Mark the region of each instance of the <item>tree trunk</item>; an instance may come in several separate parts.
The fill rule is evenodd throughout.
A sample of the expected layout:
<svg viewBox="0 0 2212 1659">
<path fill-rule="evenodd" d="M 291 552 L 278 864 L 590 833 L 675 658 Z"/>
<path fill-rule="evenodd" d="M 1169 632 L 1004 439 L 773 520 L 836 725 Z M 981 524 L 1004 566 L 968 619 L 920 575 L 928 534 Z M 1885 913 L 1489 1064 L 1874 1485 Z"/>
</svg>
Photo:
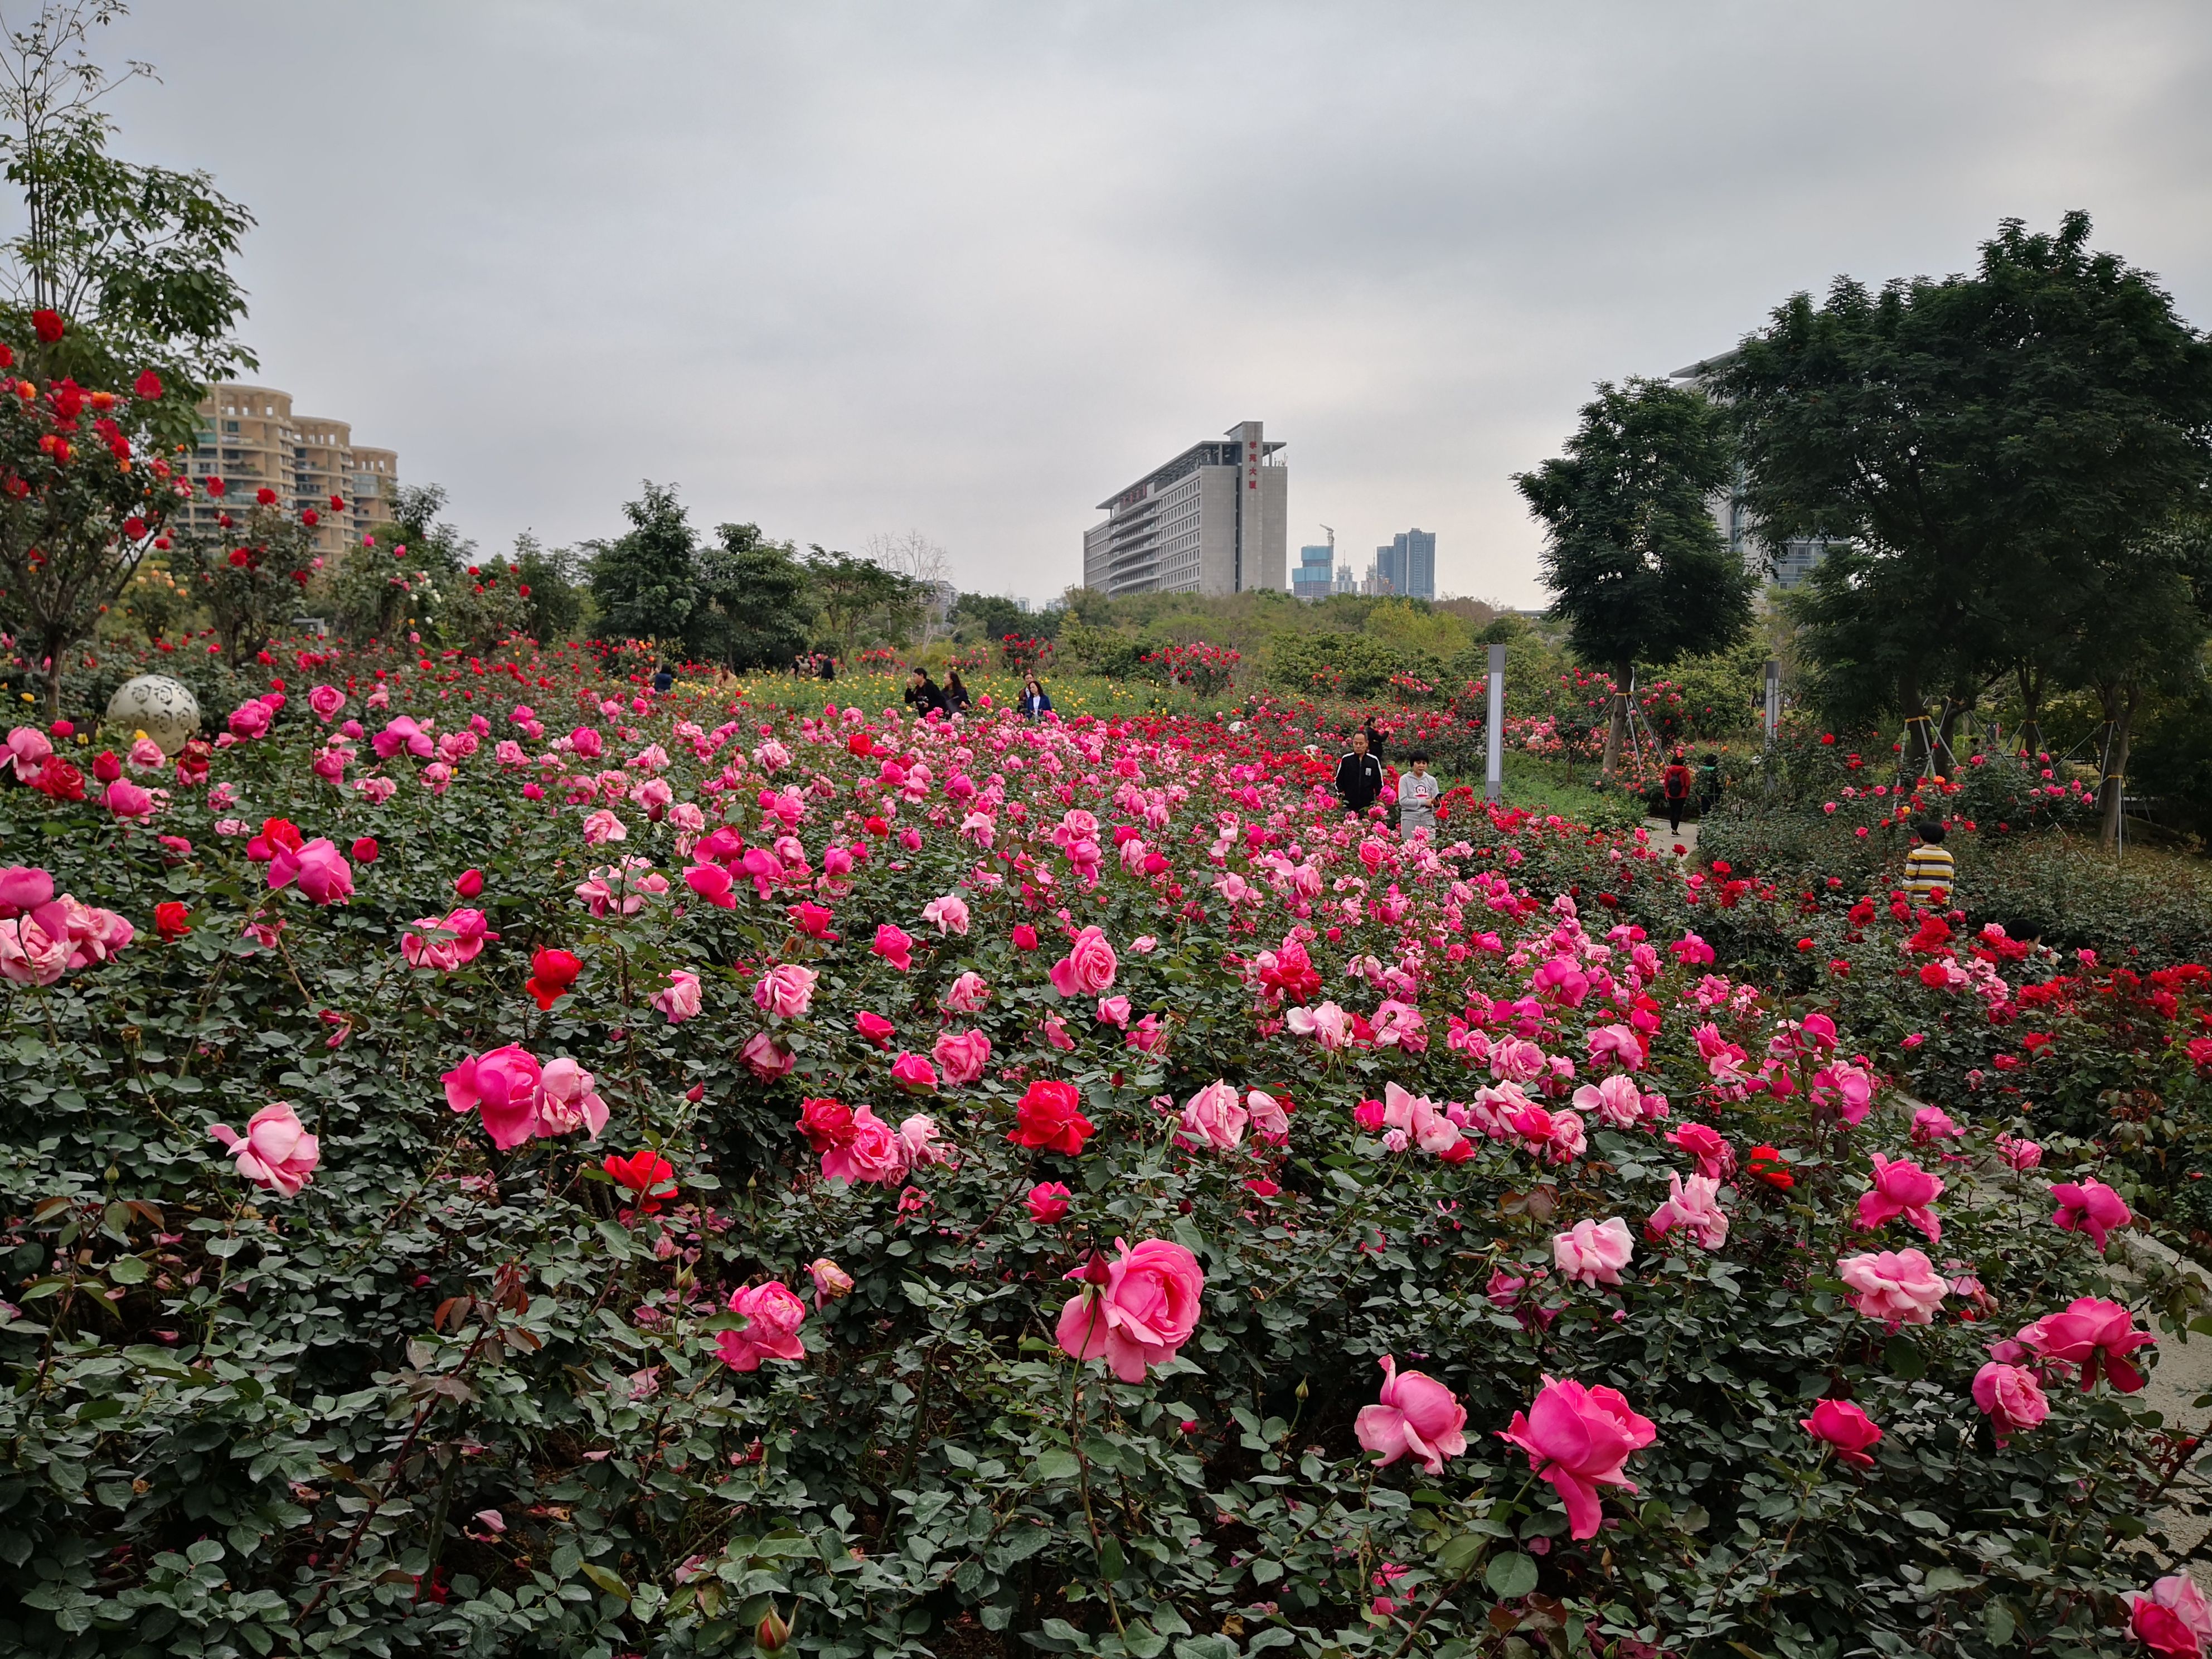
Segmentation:
<svg viewBox="0 0 2212 1659">
<path fill-rule="evenodd" d="M 1633 662 L 1624 662 L 1615 665 L 1613 677 L 1615 689 L 1612 701 L 1607 734 L 1603 754 L 1602 774 L 1608 780 L 1616 775 L 1622 747 L 1626 735 L 1628 719 L 1628 688 L 1633 670 Z"/>
<path fill-rule="evenodd" d="M 1900 676 L 1899 701 L 1906 718 L 1900 753 L 1900 772 L 1905 775 L 1917 775 L 1928 757 L 1930 729 L 1917 667 L 1905 669 Z"/>
<path fill-rule="evenodd" d="M 1973 708 L 1978 700 L 1971 690 L 1955 690 L 1946 695 L 1935 738 L 1934 751 L 1937 773 L 1947 779 L 1954 779 L 1960 769 L 1953 741 L 1958 722 L 1963 715 Z"/>
<path fill-rule="evenodd" d="M 2022 663 L 2015 672 L 2021 698 L 2022 719 L 2020 736 L 2027 759 L 2033 764 L 2045 750 L 2040 720 L 2040 708 L 2044 690 L 2044 674 L 2039 665 Z"/>
<path fill-rule="evenodd" d="M 2121 682 L 2099 687 L 2107 722 L 2107 744 L 2104 751 L 2104 774 L 2100 782 L 2100 848 L 2109 851 L 2117 846 L 2121 835 L 2124 801 L 2125 773 L 2130 747 L 2132 720 L 2139 696 L 2139 688 L 2132 682 Z"/>
</svg>

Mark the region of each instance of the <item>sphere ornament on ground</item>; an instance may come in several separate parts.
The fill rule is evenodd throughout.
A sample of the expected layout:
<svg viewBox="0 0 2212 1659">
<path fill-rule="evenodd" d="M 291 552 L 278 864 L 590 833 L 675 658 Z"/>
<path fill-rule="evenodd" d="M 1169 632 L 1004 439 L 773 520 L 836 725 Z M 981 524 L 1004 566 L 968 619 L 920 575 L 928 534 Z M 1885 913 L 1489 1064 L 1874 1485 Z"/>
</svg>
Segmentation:
<svg viewBox="0 0 2212 1659">
<path fill-rule="evenodd" d="M 189 688 L 168 676 L 148 674 L 136 677 L 118 688 L 108 703 L 104 720 L 111 730 L 141 730 L 167 755 L 174 756 L 199 728 L 201 714 L 197 698 Z"/>
</svg>

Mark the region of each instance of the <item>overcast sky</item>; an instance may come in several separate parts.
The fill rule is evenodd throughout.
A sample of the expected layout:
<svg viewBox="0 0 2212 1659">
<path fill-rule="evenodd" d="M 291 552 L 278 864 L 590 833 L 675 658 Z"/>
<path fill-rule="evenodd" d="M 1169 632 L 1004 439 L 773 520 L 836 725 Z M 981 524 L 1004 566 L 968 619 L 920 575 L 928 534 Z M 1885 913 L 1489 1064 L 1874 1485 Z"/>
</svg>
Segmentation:
<svg viewBox="0 0 2212 1659">
<path fill-rule="evenodd" d="M 242 261 L 263 380 L 400 455 L 403 478 L 446 485 L 454 520 L 489 550 L 526 527 L 556 544 L 614 533 L 641 477 L 677 483 L 697 524 L 749 520 L 774 537 L 857 549 L 871 533 L 919 529 L 949 549 L 962 587 L 1046 599 L 1080 577 L 1080 539 L 1098 501 L 1191 443 L 1251 417 L 1289 446 L 1291 561 L 1325 521 L 1362 567 L 1375 544 L 1412 525 L 1437 532 L 1439 591 L 1535 604 L 1538 540 L 1508 477 L 1555 452 L 1595 380 L 1668 371 L 1729 344 L 1794 289 L 1966 268 L 2002 216 L 2047 228 L 2070 206 L 2094 213 L 2097 241 L 2160 273 L 2192 321 L 2212 324 L 2212 6 L 2111 3 L 748 3 L 141 0 L 106 50 L 153 60 L 163 77 L 123 103 L 121 155 L 207 168 L 259 218 Z"/>
</svg>

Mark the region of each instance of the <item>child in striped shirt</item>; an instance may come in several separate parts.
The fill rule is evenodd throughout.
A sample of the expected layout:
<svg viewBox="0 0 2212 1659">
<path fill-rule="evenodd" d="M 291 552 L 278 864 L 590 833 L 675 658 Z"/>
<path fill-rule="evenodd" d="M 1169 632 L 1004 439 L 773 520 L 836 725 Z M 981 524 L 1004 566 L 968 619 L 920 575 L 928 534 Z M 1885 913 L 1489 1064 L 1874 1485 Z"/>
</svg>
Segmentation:
<svg viewBox="0 0 2212 1659">
<path fill-rule="evenodd" d="M 1908 853 L 1905 863 L 1902 889 L 1916 904 L 1927 904 L 1940 889 L 1948 900 L 1955 900 L 1954 857 L 1943 846 L 1947 830 L 1939 820 L 1923 819 L 1915 825 L 1918 842 Z"/>
</svg>

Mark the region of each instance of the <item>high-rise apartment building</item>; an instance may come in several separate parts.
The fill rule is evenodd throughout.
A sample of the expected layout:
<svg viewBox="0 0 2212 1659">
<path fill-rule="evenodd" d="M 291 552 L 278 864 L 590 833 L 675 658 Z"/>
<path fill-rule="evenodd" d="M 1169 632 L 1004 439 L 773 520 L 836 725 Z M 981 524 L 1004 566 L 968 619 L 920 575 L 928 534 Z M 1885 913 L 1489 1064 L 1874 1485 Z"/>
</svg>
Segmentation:
<svg viewBox="0 0 2212 1659">
<path fill-rule="evenodd" d="M 1848 538 L 1796 538 L 1775 544 L 1760 535 L 1755 520 L 1745 507 L 1738 487 L 1717 493 L 1708 502 L 1708 508 L 1731 551 L 1741 558 L 1747 569 L 1770 579 L 1777 587 L 1786 590 L 1800 586 L 1832 548 L 1848 545 Z M 1690 384 L 1712 395 L 1711 376 L 1736 357 L 1734 349 L 1674 372 L 1671 380 Z"/>
<path fill-rule="evenodd" d="M 1407 597 L 1435 599 L 1435 533 L 1415 528 L 1396 535 L 1390 550 L 1393 592 Z"/>
<path fill-rule="evenodd" d="M 199 432 L 190 469 L 196 480 L 219 476 L 228 493 L 220 501 L 198 496 L 185 514 L 186 528 L 213 535 L 224 512 L 239 520 L 252 508 L 258 489 L 271 489 L 288 514 L 313 507 L 319 515 L 313 550 L 325 557 L 337 556 L 377 524 L 387 521 L 398 477 L 396 452 L 353 444 L 348 422 L 294 414 L 291 394 L 269 388 L 224 382 L 211 387 L 198 408 Z M 346 503 L 339 511 L 328 506 L 332 495 Z"/>
<path fill-rule="evenodd" d="M 1200 442 L 1097 506 L 1109 516 L 1084 534 L 1084 585 L 1114 596 L 1156 591 L 1224 594 L 1261 588 L 1285 589 L 1287 466 L 1275 458 L 1285 445 L 1264 440 L 1263 422 L 1248 420 L 1230 429 L 1224 439 Z"/>
</svg>

